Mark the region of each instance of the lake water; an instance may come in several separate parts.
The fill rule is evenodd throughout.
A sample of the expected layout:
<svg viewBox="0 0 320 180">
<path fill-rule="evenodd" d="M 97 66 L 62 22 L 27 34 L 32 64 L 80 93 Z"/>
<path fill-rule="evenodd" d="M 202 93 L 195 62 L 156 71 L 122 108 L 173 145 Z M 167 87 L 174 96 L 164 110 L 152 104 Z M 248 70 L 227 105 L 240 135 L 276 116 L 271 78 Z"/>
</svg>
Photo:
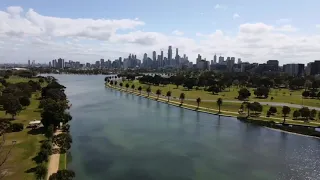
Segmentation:
<svg viewBox="0 0 320 180">
<path fill-rule="evenodd" d="M 73 117 L 71 124 L 71 133 L 73 140 L 71 151 L 72 159 L 68 167 L 76 172 L 76 180 L 210 180 L 313 180 L 320 179 L 320 139 L 291 134 L 243 123 L 234 118 L 213 116 L 208 114 L 198 113 L 110 89 L 104 87 L 104 76 L 55 75 L 66 88 L 66 92 L 72 104 L 71 113 Z"/>
</svg>

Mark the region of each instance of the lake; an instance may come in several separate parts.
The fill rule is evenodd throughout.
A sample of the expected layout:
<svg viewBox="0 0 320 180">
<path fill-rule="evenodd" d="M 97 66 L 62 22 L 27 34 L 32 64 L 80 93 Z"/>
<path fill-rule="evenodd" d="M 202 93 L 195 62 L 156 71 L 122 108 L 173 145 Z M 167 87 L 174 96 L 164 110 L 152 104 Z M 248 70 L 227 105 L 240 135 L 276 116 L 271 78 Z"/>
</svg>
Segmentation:
<svg viewBox="0 0 320 180">
<path fill-rule="evenodd" d="M 55 75 L 63 85 L 67 87 L 66 92 L 72 104 L 71 113 L 73 117 L 71 124 L 71 134 L 73 138 L 70 161 L 68 168 L 75 171 L 77 180 L 182 180 L 233 180 L 237 179 L 250 180 L 313 180 L 320 179 L 320 140 L 315 138 L 286 133 L 240 122 L 234 118 L 216 116 L 183 109 L 104 87 L 104 76 L 72 75 Z"/>
</svg>

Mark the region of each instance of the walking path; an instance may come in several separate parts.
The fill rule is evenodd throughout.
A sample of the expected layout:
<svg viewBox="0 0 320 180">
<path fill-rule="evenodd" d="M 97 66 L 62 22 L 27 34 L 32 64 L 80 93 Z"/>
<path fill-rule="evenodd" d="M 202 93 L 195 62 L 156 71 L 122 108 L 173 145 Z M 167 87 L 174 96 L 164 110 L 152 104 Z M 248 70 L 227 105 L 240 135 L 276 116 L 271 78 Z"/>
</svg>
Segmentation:
<svg viewBox="0 0 320 180">
<path fill-rule="evenodd" d="M 50 156 L 48 166 L 47 180 L 48 180 L 50 176 L 58 171 L 59 169 L 60 152 L 56 153 L 54 153 Z M 61 133 L 61 131 L 59 130 L 57 131 L 56 131 L 55 135 L 57 135 Z M 56 145 L 52 148 L 55 149 L 56 149 L 60 147 L 56 146 Z"/>
</svg>

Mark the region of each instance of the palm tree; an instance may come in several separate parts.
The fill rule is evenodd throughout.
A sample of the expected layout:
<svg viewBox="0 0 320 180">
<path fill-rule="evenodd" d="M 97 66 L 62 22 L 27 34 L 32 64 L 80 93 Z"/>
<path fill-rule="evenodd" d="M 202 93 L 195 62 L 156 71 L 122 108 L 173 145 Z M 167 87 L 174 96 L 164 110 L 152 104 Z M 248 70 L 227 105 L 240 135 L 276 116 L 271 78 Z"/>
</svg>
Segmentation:
<svg viewBox="0 0 320 180">
<path fill-rule="evenodd" d="M 197 104 L 197 109 L 198 109 L 201 102 L 201 98 L 199 96 L 196 100 Z"/>
<path fill-rule="evenodd" d="M 148 96 L 149 97 L 151 90 L 150 86 L 146 89 Z"/>
<path fill-rule="evenodd" d="M 129 84 L 127 82 L 125 86 L 126 88 L 126 92 L 128 90 L 129 86 Z"/>
<path fill-rule="evenodd" d="M 220 111 L 222 103 L 223 103 L 222 98 L 218 98 L 217 103 L 219 110 L 219 115 L 221 111 Z"/>
<path fill-rule="evenodd" d="M 179 98 L 181 102 L 181 106 L 183 103 L 185 98 L 185 94 L 183 93 L 181 93 Z"/>
<path fill-rule="evenodd" d="M 283 118 L 284 116 L 283 124 L 285 124 L 285 120 L 287 116 L 287 114 L 289 114 L 291 110 L 290 107 L 286 106 L 283 106 L 282 110 Z"/>
<path fill-rule="evenodd" d="M 159 89 L 158 88 L 156 92 L 157 96 L 157 100 L 158 100 L 160 95 L 161 95 L 161 90 Z"/>
<path fill-rule="evenodd" d="M 122 90 L 123 85 L 122 81 L 119 85 L 120 85 L 120 86 Z"/>
<path fill-rule="evenodd" d="M 171 95 L 171 91 L 167 91 L 166 95 L 168 99 L 168 103 L 169 102 Z"/>
<path fill-rule="evenodd" d="M 142 87 L 140 85 L 138 88 L 140 94 L 141 96 Z"/>
<path fill-rule="evenodd" d="M 247 110 L 247 119 L 250 115 L 250 109 L 252 108 L 252 104 L 249 102 L 245 102 L 242 104 L 244 104 Z"/>
<path fill-rule="evenodd" d="M 132 92 L 134 92 L 135 86 L 133 83 L 131 86 Z"/>
<path fill-rule="evenodd" d="M 117 86 L 117 81 L 114 82 L 115 86 Z"/>
</svg>

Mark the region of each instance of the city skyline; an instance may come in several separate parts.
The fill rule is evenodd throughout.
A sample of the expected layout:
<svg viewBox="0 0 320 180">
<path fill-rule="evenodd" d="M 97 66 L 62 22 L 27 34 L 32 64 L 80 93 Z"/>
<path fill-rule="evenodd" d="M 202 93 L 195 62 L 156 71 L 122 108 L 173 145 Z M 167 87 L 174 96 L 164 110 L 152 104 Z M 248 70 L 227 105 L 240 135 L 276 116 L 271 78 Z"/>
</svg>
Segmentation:
<svg viewBox="0 0 320 180">
<path fill-rule="evenodd" d="M 60 57 L 69 60 L 92 63 L 102 58 L 114 60 L 119 57 L 126 57 L 131 53 L 136 54 L 140 60 L 146 52 L 153 60 L 153 51 L 156 51 L 156 58 L 163 50 L 166 57 L 169 44 L 173 47 L 172 58 L 175 59 L 175 48 L 179 48 L 179 55 L 187 54 L 191 62 L 195 63 L 198 53 L 209 61 L 213 59 L 214 54 L 233 57 L 239 57 L 245 61 L 262 63 L 270 59 L 277 59 L 282 64 L 290 63 L 309 62 L 320 59 L 320 22 L 312 20 L 320 14 L 317 8 L 320 2 L 312 0 L 304 4 L 298 1 L 280 2 L 273 0 L 261 3 L 250 0 L 244 2 L 230 1 L 232 0 L 222 2 L 205 0 L 195 1 L 187 0 L 182 2 L 178 0 L 174 1 L 148 2 L 140 0 L 133 2 L 126 0 L 120 0 L 116 2 L 98 0 L 87 2 L 70 1 L 40 2 L 33 0 L 27 2 L 20 0 L 5 0 L 0 6 L 0 57 L 0 63 L 8 63 L 15 62 L 24 63 L 29 59 L 41 63 Z M 305 12 L 300 15 L 295 12 Z"/>
</svg>

